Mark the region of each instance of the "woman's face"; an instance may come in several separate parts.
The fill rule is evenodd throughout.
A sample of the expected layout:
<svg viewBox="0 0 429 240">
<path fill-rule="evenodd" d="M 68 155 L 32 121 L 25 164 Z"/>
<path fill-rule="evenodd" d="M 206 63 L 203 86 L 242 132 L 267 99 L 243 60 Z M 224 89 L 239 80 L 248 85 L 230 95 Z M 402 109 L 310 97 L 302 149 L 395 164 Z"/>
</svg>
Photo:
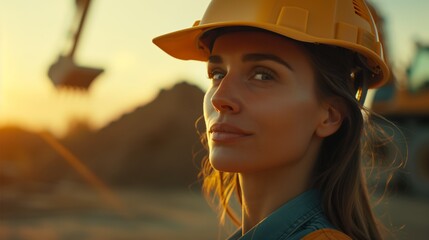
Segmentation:
<svg viewBox="0 0 429 240">
<path fill-rule="evenodd" d="M 314 73 L 309 60 L 304 49 L 287 39 L 270 33 L 249 31 L 229 33 L 222 35 L 216 39 L 208 63 L 208 74 L 212 84 L 204 96 L 204 117 L 207 129 L 210 162 L 216 170 L 228 172 L 253 172 L 276 168 L 296 163 L 307 157 L 310 145 L 319 139 L 316 133 L 321 117 L 322 107 L 316 95 Z"/>
</svg>

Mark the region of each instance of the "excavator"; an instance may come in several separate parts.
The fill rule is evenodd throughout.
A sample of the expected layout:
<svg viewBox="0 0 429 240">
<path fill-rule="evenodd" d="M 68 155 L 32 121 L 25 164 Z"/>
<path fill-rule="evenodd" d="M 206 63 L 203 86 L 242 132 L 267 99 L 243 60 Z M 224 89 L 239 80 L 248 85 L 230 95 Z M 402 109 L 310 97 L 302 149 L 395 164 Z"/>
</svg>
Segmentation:
<svg viewBox="0 0 429 240">
<path fill-rule="evenodd" d="M 81 35 L 88 13 L 91 0 L 75 0 L 76 8 L 75 21 L 72 26 L 71 32 L 73 37 L 72 40 L 71 49 L 65 53 L 60 55 L 55 63 L 51 65 L 48 71 L 48 75 L 53 84 L 58 88 L 62 88 L 65 87 L 83 90 L 88 90 L 91 84 L 104 70 L 100 68 L 96 68 L 77 65 L 74 58 Z"/>
<path fill-rule="evenodd" d="M 371 109 L 393 123 L 399 128 L 398 131 L 394 131 L 390 128 L 394 133 L 393 138 L 398 145 L 408 145 L 401 149 L 404 155 L 408 151 L 408 156 L 403 157 L 407 159 L 404 169 L 398 173 L 396 178 L 392 181 L 400 184 L 404 188 L 410 192 L 429 196 L 429 44 L 417 43 L 414 57 L 407 69 L 404 77 L 395 83 L 391 83 L 379 89 L 375 94 Z M 389 157 L 396 157 L 391 153 L 396 150 L 389 146 L 385 151 Z"/>
<path fill-rule="evenodd" d="M 380 125 L 385 126 L 385 132 L 391 135 L 394 144 L 381 144 L 380 155 L 390 159 L 396 159 L 400 162 L 406 163 L 403 168 L 395 173 L 391 182 L 397 189 L 406 191 L 408 193 L 419 195 L 429 196 L 429 43 L 416 42 L 414 56 L 401 77 L 393 75 L 388 84 L 376 91 L 370 107 L 372 111 L 380 115 L 395 125 L 387 124 L 383 120 Z M 380 34 L 380 39 L 385 47 L 386 43 L 383 34 L 383 19 L 374 8 L 371 9 Z M 388 52 L 385 52 L 385 58 L 389 59 Z"/>
</svg>

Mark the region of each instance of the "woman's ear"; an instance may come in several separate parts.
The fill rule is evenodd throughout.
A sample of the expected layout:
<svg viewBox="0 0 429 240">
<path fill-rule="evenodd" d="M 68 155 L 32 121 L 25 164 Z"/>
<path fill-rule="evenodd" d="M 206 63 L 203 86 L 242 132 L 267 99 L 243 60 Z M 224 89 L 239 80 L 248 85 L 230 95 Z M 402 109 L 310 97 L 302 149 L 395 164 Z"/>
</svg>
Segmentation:
<svg viewBox="0 0 429 240">
<path fill-rule="evenodd" d="M 339 129 L 341 125 L 345 115 L 346 109 L 342 100 L 338 98 L 332 98 L 322 104 L 322 115 L 321 120 L 316 130 L 316 135 L 319 137 L 324 138 L 329 136 L 335 133 Z"/>
</svg>

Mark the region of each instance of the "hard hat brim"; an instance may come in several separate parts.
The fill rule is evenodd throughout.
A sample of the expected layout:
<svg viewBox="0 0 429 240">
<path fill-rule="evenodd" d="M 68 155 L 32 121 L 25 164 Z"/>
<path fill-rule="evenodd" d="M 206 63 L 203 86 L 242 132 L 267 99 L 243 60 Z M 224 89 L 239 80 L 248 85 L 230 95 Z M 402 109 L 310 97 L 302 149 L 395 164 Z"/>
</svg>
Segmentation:
<svg viewBox="0 0 429 240">
<path fill-rule="evenodd" d="M 154 44 L 173 57 L 184 60 L 188 60 L 207 61 L 210 54 L 209 50 L 201 46 L 200 41 L 200 37 L 205 33 L 211 30 L 226 27 L 242 26 L 259 28 L 273 32 L 298 41 L 320 44 L 324 44 L 343 47 L 359 53 L 366 58 L 373 65 L 380 69 L 379 70 L 376 77 L 373 81 L 368 83 L 368 88 L 376 88 L 385 84 L 389 78 L 389 70 L 387 66 L 384 62 L 375 52 L 371 51 L 364 47 L 356 44 L 352 44 L 349 42 L 336 39 L 330 39 L 318 38 L 290 28 L 284 27 L 280 28 L 276 25 L 251 22 L 222 22 L 218 23 L 214 23 L 199 25 L 159 36 L 153 39 Z"/>
</svg>

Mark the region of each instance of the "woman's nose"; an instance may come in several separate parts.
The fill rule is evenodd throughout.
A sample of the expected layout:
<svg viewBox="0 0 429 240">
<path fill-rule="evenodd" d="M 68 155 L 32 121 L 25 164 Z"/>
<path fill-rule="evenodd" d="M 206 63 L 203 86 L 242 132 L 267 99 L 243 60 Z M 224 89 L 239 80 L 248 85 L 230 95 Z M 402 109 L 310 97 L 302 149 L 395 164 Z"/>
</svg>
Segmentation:
<svg viewBox="0 0 429 240">
<path fill-rule="evenodd" d="M 223 79 L 222 81 L 215 91 L 211 98 L 211 102 L 214 108 L 217 112 L 226 113 L 238 113 L 240 110 L 240 106 L 239 101 L 237 97 L 238 96 L 238 92 L 233 82 L 229 81 L 227 80 L 229 79 Z"/>
</svg>

